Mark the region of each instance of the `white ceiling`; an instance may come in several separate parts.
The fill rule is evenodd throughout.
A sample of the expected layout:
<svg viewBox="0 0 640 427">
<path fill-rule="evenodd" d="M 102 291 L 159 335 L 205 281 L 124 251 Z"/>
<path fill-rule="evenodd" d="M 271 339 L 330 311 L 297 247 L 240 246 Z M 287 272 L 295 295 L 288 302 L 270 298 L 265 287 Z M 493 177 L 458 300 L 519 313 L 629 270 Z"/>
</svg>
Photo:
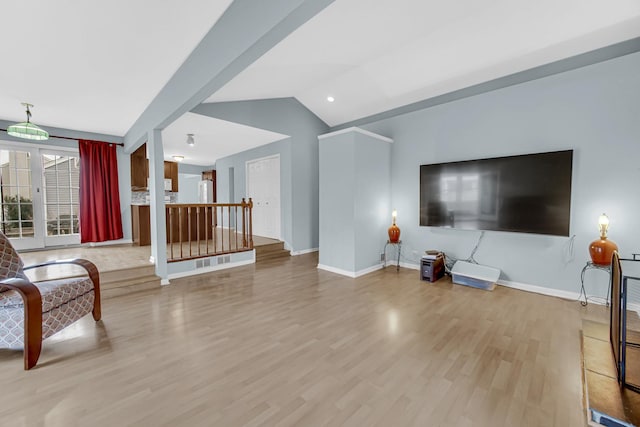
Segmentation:
<svg viewBox="0 0 640 427">
<path fill-rule="evenodd" d="M 640 36 L 640 0 L 603 1 L 599 0 L 495 0 L 488 2 L 461 0 L 450 2 L 428 0 L 337 0 L 293 33 L 207 100 L 208 102 L 294 96 L 328 124 L 333 126 L 581 53 Z M 327 103 L 327 95 L 335 96 L 335 103 Z"/>
<path fill-rule="evenodd" d="M 640 0 L 538 0 L 446 1 L 422 0 L 337 0 L 210 97 L 210 102 L 295 96 L 328 124 L 335 125 L 629 39 L 640 36 Z M 41 125 L 123 136 L 232 1 L 230 0 L 114 0 L 106 2 L 32 0 L 28 1 L 4 1 L 1 8 L 0 43 L 4 57 L 0 73 L 0 120 L 24 121 L 22 101 L 34 103 L 33 122 Z M 165 155 L 183 154 L 186 163 L 212 165 L 217 158 L 284 137 L 267 131 L 249 132 L 246 127 L 188 114 L 164 130 Z M 198 142 L 193 153 L 186 151 L 186 133 L 194 133 Z M 334 104 L 326 101 L 327 94 L 336 97 Z"/>
<path fill-rule="evenodd" d="M 217 159 L 286 138 L 289 136 L 281 134 L 191 113 L 187 113 L 163 130 L 162 135 L 165 160 L 174 161 L 173 155 L 184 155 L 183 163 L 204 166 L 213 166 Z M 195 145 L 191 148 L 186 142 L 188 133 L 194 133 Z"/>
<path fill-rule="evenodd" d="M 163 0 L 159 1 L 127 0 L 94 1 L 72 0 L 23 0 L 17 1 L 1 1 L 0 48 L 3 58 L 0 70 L 0 118 L 12 121 L 24 121 L 26 117 L 21 102 L 29 102 L 35 105 L 32 111 L 34 123 L 41 125 L 123 136 L 230 4 L 232 0 Z"/>
</svg>

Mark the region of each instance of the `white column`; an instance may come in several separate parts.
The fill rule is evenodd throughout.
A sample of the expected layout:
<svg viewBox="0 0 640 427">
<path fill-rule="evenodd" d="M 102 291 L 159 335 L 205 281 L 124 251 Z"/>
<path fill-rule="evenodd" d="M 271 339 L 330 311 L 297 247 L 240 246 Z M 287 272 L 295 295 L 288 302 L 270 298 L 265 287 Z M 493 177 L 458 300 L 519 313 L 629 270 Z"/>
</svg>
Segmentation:
<svg viewBox="0 0 640 427">
<path fill-rule="evenodd" d="M 149 182 L 150 204 L 151 246 L 151 254 L 155 263 L 155 274 L 161 278 L 161 284 L 169 284 L 168 277 L 166 236 L 166 218 L 164 196 L 164 156 L 163 152 L 161 130 L 155 129 L 149 133 L 149 137 L 147 143 L 147 151 L 149 159 Z"/>
</svg>

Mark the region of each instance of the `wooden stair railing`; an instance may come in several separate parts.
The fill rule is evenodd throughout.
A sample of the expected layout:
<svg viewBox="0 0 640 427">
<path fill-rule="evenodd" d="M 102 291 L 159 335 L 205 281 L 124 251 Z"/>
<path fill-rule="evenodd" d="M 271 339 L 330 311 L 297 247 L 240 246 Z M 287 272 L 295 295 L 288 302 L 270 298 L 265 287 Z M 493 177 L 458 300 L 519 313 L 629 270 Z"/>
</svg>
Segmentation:
<svg viewBox="0 0 640 427">
<path fill-rule="evenodd" d="M 167 231 L 167 262 L 174 262 L 226 254 L 253 250 L 252 225 L 252 213 L 253 203 L 251 198 L 247 201 L 243 198 L 241 203 L 233 204 L 216 203 L 212 204 L 174 204 L 166 205 Z"/>
</svg>

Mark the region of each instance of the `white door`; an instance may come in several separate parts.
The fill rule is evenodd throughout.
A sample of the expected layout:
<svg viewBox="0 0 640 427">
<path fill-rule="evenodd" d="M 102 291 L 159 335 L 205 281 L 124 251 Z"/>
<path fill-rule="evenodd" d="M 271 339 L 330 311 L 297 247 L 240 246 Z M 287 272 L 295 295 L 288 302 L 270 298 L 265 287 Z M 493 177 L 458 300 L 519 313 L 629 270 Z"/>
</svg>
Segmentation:
<svg viewBox="0 0 640 427">
<path fill-rule="evenodd" d="M 253 212 L 252 216 L 253 224 L 253 234 L 256 235 L 280 240 L 281 236 L 280 221 L 281 223 L 280 204 L 280 155 L 261 159 L 253 160 L 246 163 L 247 187 L 247 196 L 253 199 Z"/>
</svg>

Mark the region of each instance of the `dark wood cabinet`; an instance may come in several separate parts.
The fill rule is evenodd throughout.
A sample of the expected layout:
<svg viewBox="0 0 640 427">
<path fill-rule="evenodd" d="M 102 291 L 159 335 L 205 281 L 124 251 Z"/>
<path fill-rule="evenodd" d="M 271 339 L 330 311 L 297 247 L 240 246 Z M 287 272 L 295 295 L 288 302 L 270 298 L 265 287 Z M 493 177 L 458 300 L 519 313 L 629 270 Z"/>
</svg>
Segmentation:
<svg viewBox="0 0 640 427">
<path fill-rule="evenodd" d="M 144 191 L 148 189 L 149 165 L 146 150 L 146 143 L 139 147 L 136 151 L 132 153 L 130 157 L 131 171 L 131 186 L 133 191 Z M 176 162 L 164 161 L 164 178 L 172 180 L 171 192 L 178 192 L 178 165 Z"/>
<path fill-rule="evenodd" d="M 172 187 L 171 192 L 178 192 L 178 164 L 175 162 L 164 161 L 164 179 L 172 179 Z"/>
<path fill-rule="evenodd" d="M 130 155 L 131 172 L 131 182 L 132 190 L 145 190 L 147 187 L 147 180 L 149 171 L 148 166 L 148 161 L 146 155 L 146 144 L 143 145 Z"/>
<path fill-rule="evenodd" d="M 216 170 L 211 170 L 207 171 L 203 171 L 202 174 L 202 178 L 203 180 L 207 180 L 214 181 L 215 183 L 216 177 Z"/>
<path fill-rule="evenodd" d="M 132 234 L 133 244 L 137 246 L 143 246 L 150 245 L 151 241 L 150 216 L 150 205 L 132 205 Z"/>
</svg>

